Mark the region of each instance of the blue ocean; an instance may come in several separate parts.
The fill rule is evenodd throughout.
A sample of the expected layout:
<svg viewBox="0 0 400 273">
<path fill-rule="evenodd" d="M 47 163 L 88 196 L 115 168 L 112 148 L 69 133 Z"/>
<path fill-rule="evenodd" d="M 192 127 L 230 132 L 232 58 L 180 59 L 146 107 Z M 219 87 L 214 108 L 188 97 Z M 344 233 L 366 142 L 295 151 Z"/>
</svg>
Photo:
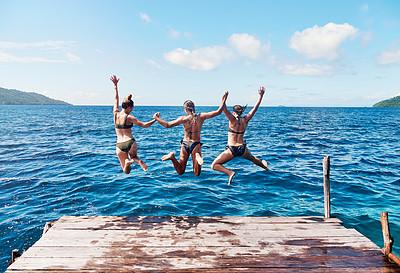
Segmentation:
<svg viewBox="0 0 400 273">
<path fill-rule="evenodd" d="M 170 161 L 164 162 L 160 160 L 163 155 L 173 150 L 178 155 L 183 134 L 182 126 L 166 129 L 157 123 L 146 129 L 135 126 L 132 131 L 139 147 L 138 155 L 149 166 L 149 172 L 144 172 L 138 165 L 134 165 L 129 175 L 123 174 L 115 153 L 116 139 L 111 106 L 0 106 L 0 272 L 5 271 L 13 249 L 26 250 L 40 238 L 45 223 L 56 220 L 65 215 L 108 215 L 135 216 L 139 215 L 238 216 L 323 216 L 324 209 L 322 160 L 328 154 L 331 159 L 331 186 L 332 216 L 341 219 L 346 227 L 355 228 L 383 248 L 383 243 L 380 219 L 380 212 L 388 211 L 391 233 L 395 239 L 394 252 L 400 253 L 400 203 L 398 198 L 400 191 L 400 108 L 327 108 L 261 107 L 249 124 L 245 137 L 250 151 L 256 156 L 268 162 L 271 171 L 266 171 L 240 157 L 224 165 L 235 171 L 236 175 L 231 185 L 227 187 L 228 175 L 211 170 L 210 164 L 226 147 L 228 122 L 224 114 L 206 121 L 203 126 L 202 137 L 204 163 L 200 177 L 193 175 L 191 159 L 184 175 L 180 176 L 176 173 Z M 143 121 L 150 121 L 154 112 L 160 112 L 163 119 L 169 121 L 185 114 L 182 107 L 167 106 L 137 106 L 131 114 Z M 208 112 L 218 107 L 196 107 L 196 112 Z"/>
</svg>

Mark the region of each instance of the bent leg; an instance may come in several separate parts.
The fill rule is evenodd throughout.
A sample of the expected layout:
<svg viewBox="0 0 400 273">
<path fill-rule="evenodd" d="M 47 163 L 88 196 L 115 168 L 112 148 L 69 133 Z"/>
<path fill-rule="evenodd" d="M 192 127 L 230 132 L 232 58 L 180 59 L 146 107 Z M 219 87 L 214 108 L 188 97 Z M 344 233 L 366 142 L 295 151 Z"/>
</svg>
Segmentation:
<svg viewBox="0 0 400 273">
<path fill-rule="evenodd" d="M 122 151 L 117 147 L 116 148 L 116 153 L 119 160 L 122 168 L 124 172 L 124 173 L 129 174 L 131 170 L 131 166 L 130 166 L 133 162 L 131 159 L 130 161 L 127 153 Z"/>
<path fill-rule="evenodd" d="M 229 186 L 235 174 L 235 172 L 228 169 L 221 164 L 223 164 L 233 159 L 234 157 L 230 151 L 228 149 L 223 152 L 212 162 L 211 166 L 213 170 L 219 171 L 229 175 L 229 179 L 228 184 Z"/>
<path fill-rule="evenodd" d="M 193 150 L 191 156 L 192 154 L 193 166 L 193 171 L 196 176 L 199 176 L 201 172 L 201 167 L 204 161 L 203 160 L 201 156 L 201 146 L 199 143 Z"/>
<path fill-rule="evenodd" d="M 182 144 L 181 148 L 179 162 L 177 160 L 173 152 L 168 153 L 170 154 L 164 155 L 161 159 L 162 161 L 171 160 L 176 171 L 179 175 L 180 175 L 184 174 L 189 156 Z"/>
<path fill-rule="evenodd" d="M 248 148 L 246 146 L 246 150 L 242 157 L 250 161 L 251 161 L 258 166 L 266 170 L 268 170 L 268 166 L 266 161 L 264 160 L 261 161 L 261 160 L 256 157 L 252 155 Z"/>
<path fill-rule="evenodd" d="M 133 162 L 139 164 L 143 171 L 147 172 L 148 170 L 148 168 L 146 164 L 137 156 L 138 146 L 136 142 L 136 141 L 132 144 L 131 148 L 129 152 L 130 157 L 132 161 Z"/>
</svg>

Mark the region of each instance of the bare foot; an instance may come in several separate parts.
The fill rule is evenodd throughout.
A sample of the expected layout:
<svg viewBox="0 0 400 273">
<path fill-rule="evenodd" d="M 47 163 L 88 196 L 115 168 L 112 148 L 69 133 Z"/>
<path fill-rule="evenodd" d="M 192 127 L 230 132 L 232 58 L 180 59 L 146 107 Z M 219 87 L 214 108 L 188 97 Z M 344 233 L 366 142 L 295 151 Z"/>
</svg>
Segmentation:
<svg viewBox="0 0 400 273">
<path fill-rule="evenodd" d="M 199 153 L 196 153 L 195 157 L 197 162 L 200 166 L 204 163 L 204 160 L 203 159 Z"/>
<path fill-rule="evenodd" d="M 142 169 L 146 172 L 148 171 L 148 168 L 146 164 L 145 164 L 141 159 L 138 163 Z"/>
<path fill-rule="evenodd" d="M 227 185 L 230 185 L 232 180 L 233 180 L 233 176 L 234 177 L 236 173 L 234 172 L 232 172 L 230 176 L 229 174 L 229 181 Z"/>
<path fill-rule="evenodd" d="M 265 166 L 265 170 L 269 170 L 267 162 L 264 160 L 262 160 L 262 164 Z"/>
<path fill-rule="evenodd" d="M 169 154 L 165 155 L 160 159 L 163 161 L 170 160 L 174 155 L 173 151 L 172 153 L 171 151 Z"/>
<path fill-rule="evenodd" d="M 124 173 L 129 174 L 131 171 L 131 165 L 133 162 L 132 160 L 126 159 L 125 161 L 125 165 L 123 169 Z"/>
</svg>

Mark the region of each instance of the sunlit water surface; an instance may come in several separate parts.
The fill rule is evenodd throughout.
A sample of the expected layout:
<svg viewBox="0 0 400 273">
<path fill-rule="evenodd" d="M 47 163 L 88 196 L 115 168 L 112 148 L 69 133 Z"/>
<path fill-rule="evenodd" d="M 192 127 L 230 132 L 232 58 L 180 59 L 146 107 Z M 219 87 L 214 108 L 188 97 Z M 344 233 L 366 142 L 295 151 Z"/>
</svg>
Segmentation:
<svg viewBox="0 0 400 273">
<path fill-rule="evenodd" d="M 346 227 L 355 228 L 383 248 L 381 228 L 379 220 L 381 211 L 388 211 L 392 236 L 400 239 L 400 204 L 398 200 L 400 185 L 400 109 L 372 108 L 307 108 L 261 107 L 249 124 L 245 137 L 249 148 L 255 156 L 268 161 L 271 171 L 266 171 L 241 158 L 237 158 L 225 165 L 237 173 L 231 186 L 227 186 L 227 175 L 212 170 L 210 164 L 217 155 L 224 150 L 227 138 L 227 119 L 223 114 L 204 123 L 202 134 L 204 164 L 200 178 L 193 175 L 191 161 L 184 175 L 177 175 L 170 161 L 164 163 L 159 159 L 170 150 L 178 153 L 183 132 L 182 126 L 166 129 L 157 124 L 146 129 L 134 127 L 133 132 L 139 146 L 139 156 L 148 164 L 149 172 L 143 172 L 138 165 L 134 165 L 131 174 L 125 176 L 120 167 L 115 152 L 115 134 L 111 107 L 89 106 L 0 106 L 0 271 L 5 271 L 13 249 L 25 250 L 40 238 L 45 223 L 59 219 L 62 215 L 120 215 L 259 216 L 311 216 L 324 214 L 322 161 L 325 155 L 331 156 L 331 185 L 332 215 L 341 219 Z M 139 107 L 134 108 L 133 115 L 143 121 L 149 121 L 158 110 L 166 121 L 184 114 L 182 107 Z M 197 107 L 197 112 L 213 111 L 218 107 Z M 394 251 L 400 250 L 399 245 L 395 243 Z"/>
</svg>

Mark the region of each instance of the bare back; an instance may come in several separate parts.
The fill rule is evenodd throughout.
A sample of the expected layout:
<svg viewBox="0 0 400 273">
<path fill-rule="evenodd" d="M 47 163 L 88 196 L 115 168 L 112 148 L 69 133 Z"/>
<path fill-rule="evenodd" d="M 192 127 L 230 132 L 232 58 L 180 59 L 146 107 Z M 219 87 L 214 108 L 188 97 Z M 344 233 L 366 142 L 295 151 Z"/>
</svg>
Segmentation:
<svg viewBox="0 0 400 273">
<path fill-rule="evenodd" d="M 184 120 L 182 124 L 184 128 L 185 135 L 183 140 L 186 141 L 200 142 L 200 138 L 202 126 L 205 120 L 203 113 L 202 113 L 198 115 L 190 115 L 183 117 Z"/>
<path fill-rule="evenodd" d="M 248 114 L 243 117 L 239 117 L 237 113 L 232 114 L 231 112 L 227 110 L 227 106 L 223 107 L 223 111 L 229 121 L 228 136 L 228 145 L 233 146 L 238 146 L 246 143 L 245 142 L 243 136 L 247 128 L 248 123 L 252 118 L 261 104 L 262 98 L 265 92 L 265 87 L 260 87 L 258 91 L 260 95 L 254 107 L 250 110 Z"/>
<path fill-rule="evenodd" d="M 120 143 L 128 140 L 133 139 L 132 131 L 131 128 L 123 129 L 121 129 L 115 128 L 116 133 L 117 137 L 117 143 Z M 124 112 L 116 111 L 114 113 L 114 123 L 122 125 L 125 121 L 126 125 L 129 125 L 133 123 L 130 121 L 130 117 L 132 117 L 128 115 Z"/>
<path fill-rule="evenodd" d="M 243 137 L 246 130 L 247 129 L 248 121 L 245 117 L 234 117 L 233 119 L 229 119 L 228 141 L 228 145 L 233 146 L 238 146 L 244 144 L 245 142 Z"/>
</svg>

